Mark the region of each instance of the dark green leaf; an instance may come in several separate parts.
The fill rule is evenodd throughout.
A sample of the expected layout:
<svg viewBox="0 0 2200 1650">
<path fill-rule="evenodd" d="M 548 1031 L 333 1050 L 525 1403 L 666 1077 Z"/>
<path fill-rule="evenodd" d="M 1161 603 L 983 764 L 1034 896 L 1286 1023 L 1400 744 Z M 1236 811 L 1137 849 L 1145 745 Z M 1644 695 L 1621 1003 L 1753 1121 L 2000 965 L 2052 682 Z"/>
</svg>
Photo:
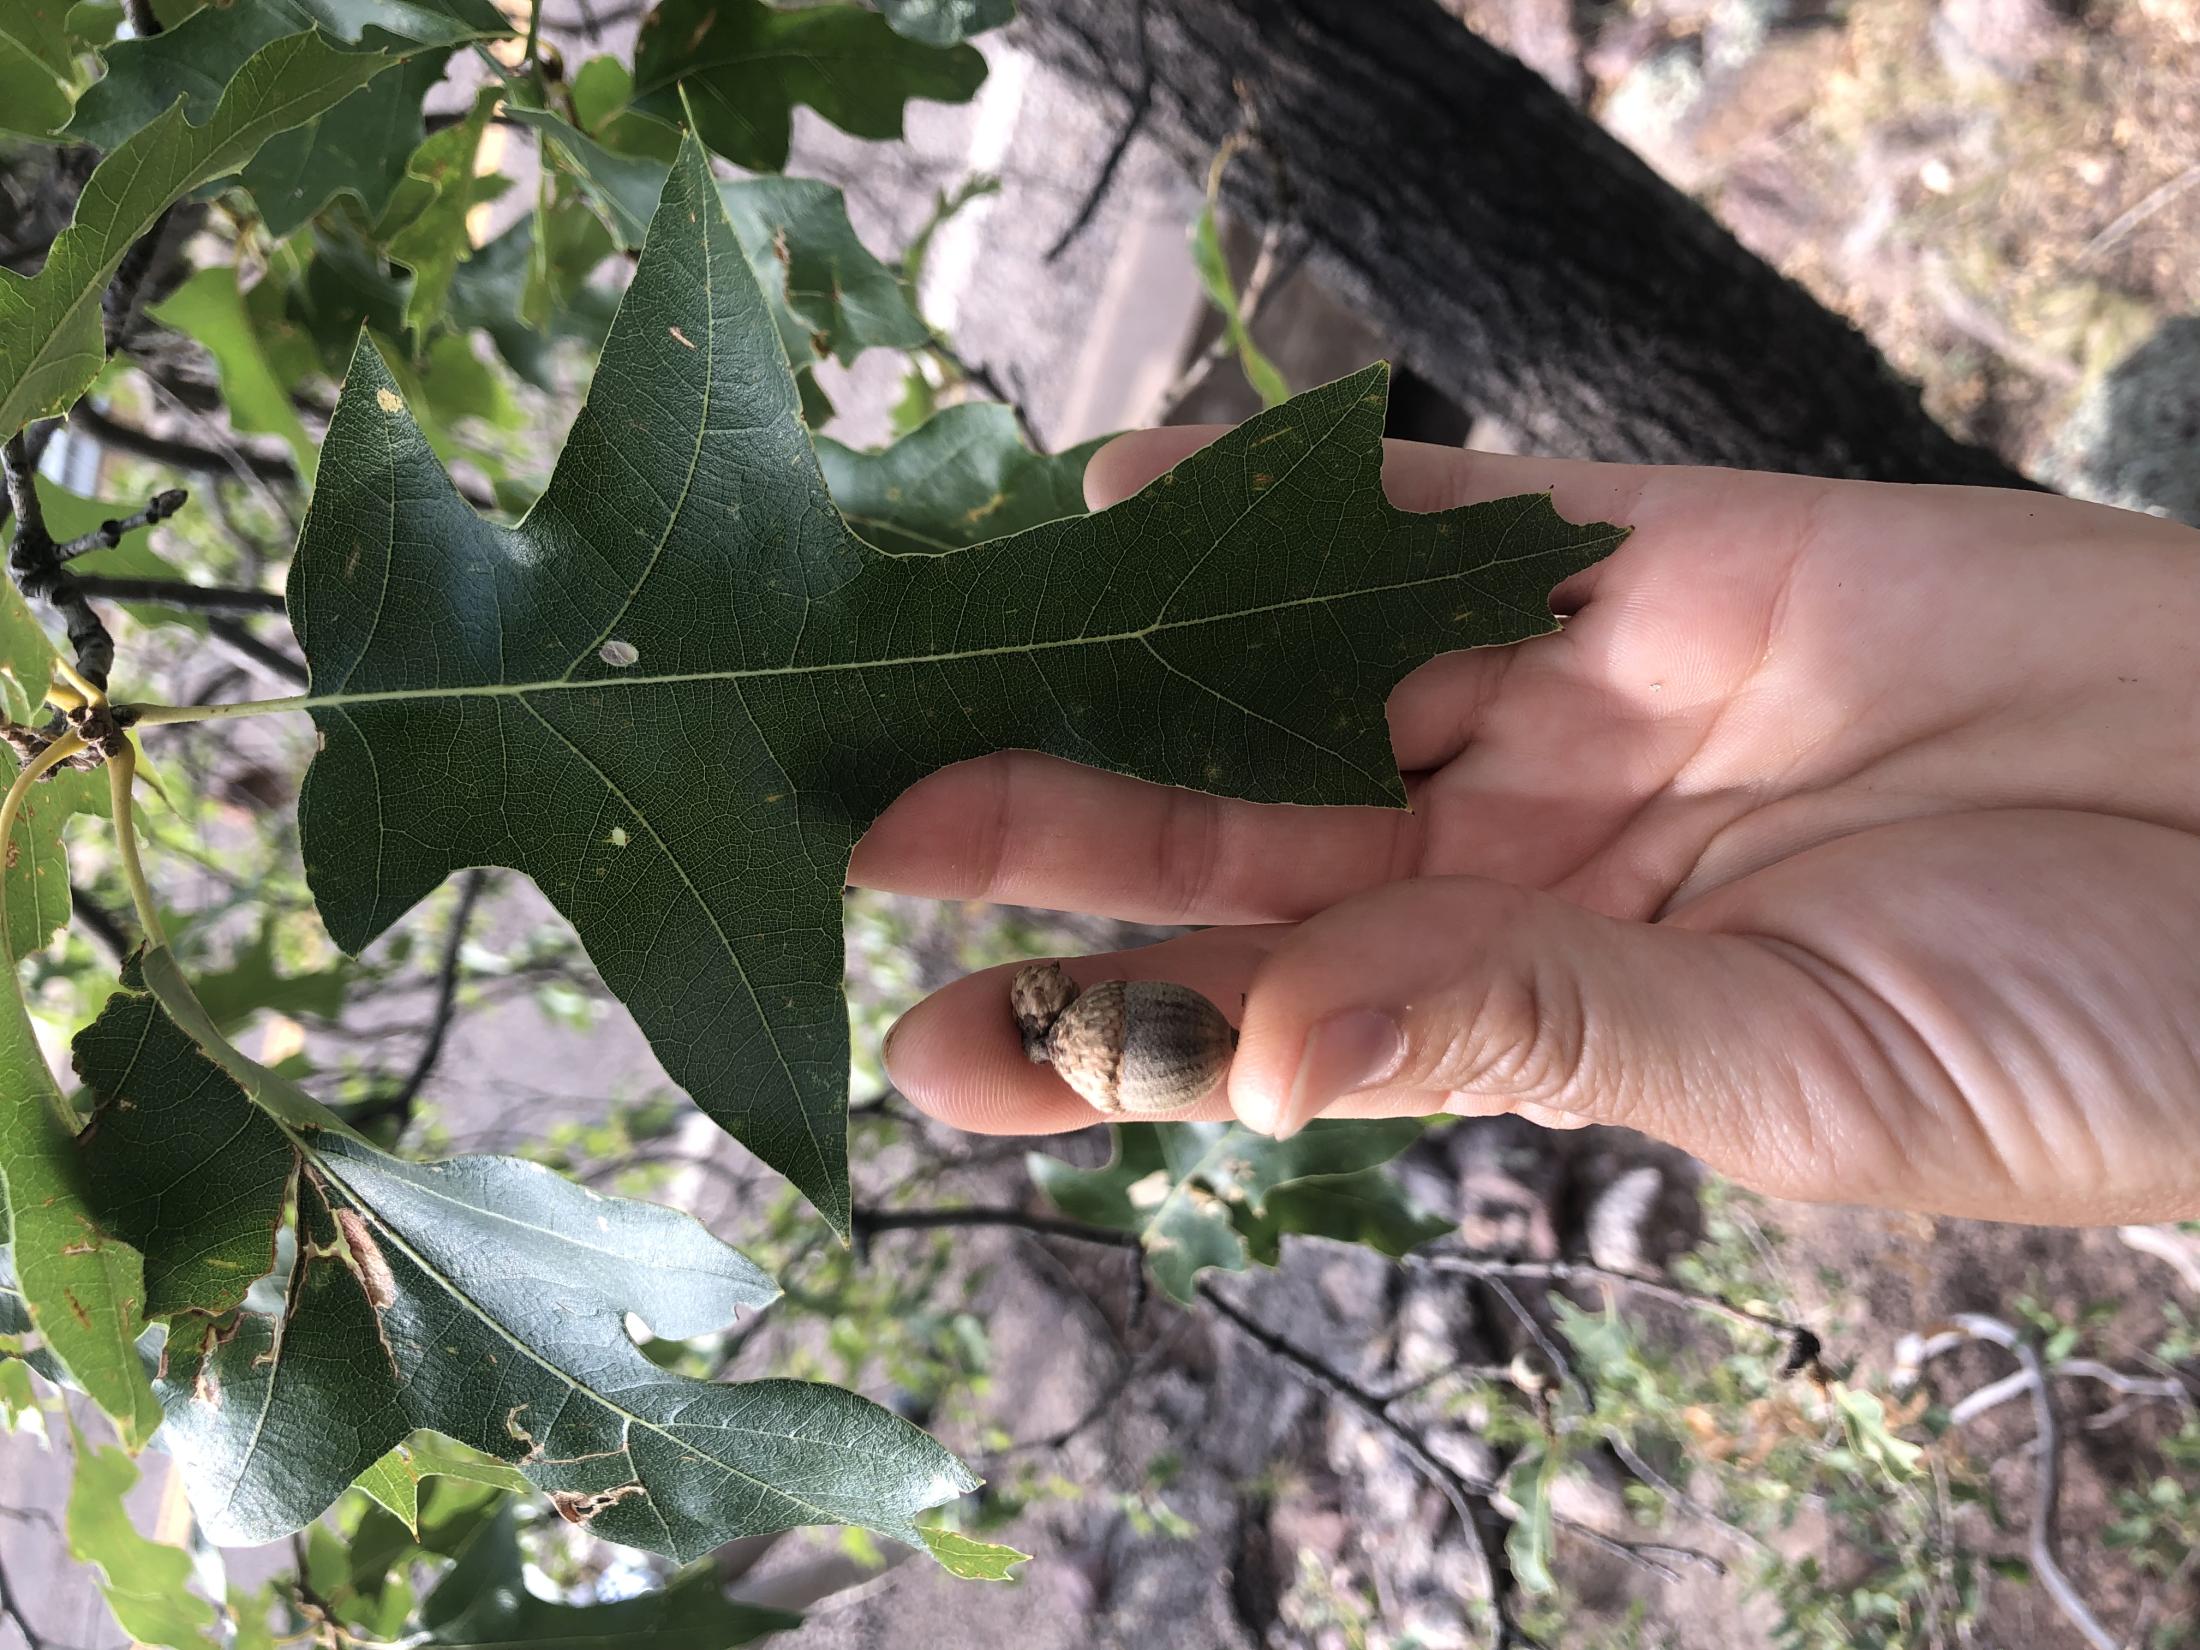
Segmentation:
<svg viewBox="0 0 2200 1650">
<path fill-rule="evenodd" d="M 878 0 L 891 27 L 903 36 L 936 46 L 949 45 L 1013 21 L 1015 14 L 1015 0 Z"/>
<path fill-rule="evenodd" d="M 75 1044 L 79 1073 L 98 1102 L 84 1148 L 102 1209 L 151 1256 L 163 1311 L 221 1312 L 261 1270 L 285 1203 L 294 1207 L 297 1258 L 279 1317 L 253 1311 L 173 1326 L 162 1380 L 163 1435 L 211 1540 L 260 1542 L 302 1527 L 416 1428 L 429 1428 L 517 1468 L 566 1515 L 613 1540 L 690 1560 L 729 1538 L 814 1523 L 851 1522 L 915 1544 L 914 1514 L 972 1488 L 968 1473 L 924 1433 L 847 1391 L 787 1380 L 724 1385 L 667 1375 L 640 1354 L 624 1328 L 630 1312 L 657 1334 L 683 1338 L 718 1329 L 777 1294 L 769 1278 L 683 1213 L 596 1194 L 533 1164 L 485 1156 L 418 1165 L 382 1154 L 341 1128 L 304 1093 L 238 1055 L 211 1032 L 164 949 L 143 958 L 146 993 L 119 992 Z"/>
<path fill-rule="evenodd" d="M 0 270 L 0 438 L 41 417 L 63 412 L 91 382 L 105 359 L 99 299 L 124 254 L 170 203 L 199 184 L 233 170 L 251 158 L 268 138 L 313 118 L 394 63 L 388 56 L 334 50 L 315 34 L 278 39 L 243 64 L 204 126 L 190 125 L 178 103 L 112 152 L 87 181 L 70 227 L 57 237 L 37 277 L 25 278 Z"/>
<path fill-rule="evenodd" d="M 895 554 L 920 554 L 960 548 L 1085 513 L 1081 477 L 1100 439 L 1054 455 L 1040 455 L 1024 444 L 1013 413 L 999 403 L 971 402 L 944 409 L 906 437 L 879 451 L 861 451 L 821 436 L 815 443 L 819 463 L 834 501 L 852 529 L 877 548 Z"/>
<path fill-rule="evenodd" d="M 706 1560 L 676 1574 L 659 1590 L 607 1603 L 572 1605 L 539 1599 L 528 1592 L 513 1522 L 508 1513 L 484 1528 L 422 1606 L 423 1644 L 459 1650 L 724 1650 L 801 1626 L 801 1616 L 728 1600 L 715 1564 Z"/>
<path fill-rule="evenodd" d="M 246 3 L 205 6 L 177 25 L 151 37 L 121 40 L 106 50 L 106 75 L 80 97 L 66 137 L 110 151 L 182 99 L 186 120 L 204 122 L 247 61 L 280 38 L 305 39 L 309 30 L 325 46 L 390 52 L 393 58 L 414 55 L 420 48 L 453 46 L 510 32 L 509 25 L 490 0 L 250 0 Z"/>
<path fill-rule="evenodd" d="M 817 180 L 769 177 L 721 183 L 720 198 L 759 285 L 770 300 L 789 359 L 798 364 L 830 355 L 849 363 L 867 347 L 916 348 L 930 341 L 931 331 L 912 310 L 902 281 L 857 239 L 840 189 Z M 549 111 L 512 110 L 512 118 L 535 128 L 597 206 L 623 247 L 641 247 L 670 167 L 658 160 L 613 153 Z"/>
<path fill-rule="evenodd" d="M 1372 1169 L 1356 1174 L 1314 1178 L 1282 1186 L 1270 1194 L 1260 1215 L 1239 1214 L 1238 1223 L 1253 1259 L 1265 1265 L 1276 1265 L 1284 1235 L 1312 1236 L 1365 1246 L 1385 1255 L 1400 1256 L 1453 1230 L 1453 1223 L 1417 1207 L 1387 1170 Z"/>
<path fill-rule="evenodd" d="M 577 202 L 560 208 L 571 224 L 555 237 L 554 255 L 572 260 L 559 274 L 554 289 L 569 296 L 542 324 L 530 324 L 521 318 L 534 246 L 536 217 L 524 217 L 459 266 L 450 290 L 447 316 L 455 326 L 484 330 L 511 369 L 539 389 L 556 388 L 552 367 L 556 345 L 567 338 L 591 345 L 600 344 L 610 324 L 616 296 L 586 278 L 611 250 L 611 241 L 598 220 Z"/>
<path fill-rule="evenodd" d="M 1063 1213 L 1089 1224 L 1138 1234 L 1154 1277 L 1174 1299 L 1189 1303 L 1198 1273 L 1210 1268 L 1241 1272 L 1255 1256 L 1271 1263 L 1282 1231 L 1306 1229 L 1285 1222 L 1308 1206 L 1283 1203 L 1283 1196 L 1311 1184 L 1333 1188 L 1386 1162 L 1412 1142 L 1422 1127 L 1415 1119 L 1317 1122 L 1282 1142 L 1232 1122 L 1116 1126 L 1114 1158 L 1103 1169 L 1079 1170 L 1038 1152 L 1026 1159 L 1033 1181 Z"/>
<path fill-rule="evenodd" d="M 932 333 L 910 306 L 908 293 L 895 273 L 872 255 L 856 237 L 841 189 L 815 180 L 767 177 L 721 184 L 720 197 L 760 287 L 772 301 L 790 361 L 832 355 L 846 364 L 870 347 L 913 349 L 930 342 Z"/>
<path fill-rule="evenodd" d="M 751 171 L 779 171 L 787 161 L 792 107 L 800 103 L 854 136 L 881 140 L 901 137 L 904 104 L 913 97 L 959 103 L 973 96 L 985 73 L 984 59 L 968 44 L 938 48 L 896 34 L 881 15 L 841 3 L 784 11 L 760 0 L 667 0 L 642 24 L 633 71 L 639 109 L 684 124 L 683 89 L 693 110 L 696 135 L 712 149 Z"/>
<path fill-rule="evenodd" d="M 482 522 L 454 492 L 372 347 L 355 356 L 291 574 L 289 609 L 314 674 L 310 708 L 325 740 L 300 799 L 306 872 L 331 935 L 355 953 L 458 867 L 494 863 L 526 871 L 574 924 L 609 986 L 633 1011 L 676 1083 L 845 1227 L 847 1017 L 841 994 L 841 887 L 853 842 L 899 793 L 932 769 L 1002 748 L 1033 748 L 1126 774 L 1269 802 L 1402 805 L 1381 706 L 1397 679 L 1435 653 L 1548 632 L 1551 586 L 1610 550 L 1618 530 L 1564 524 L 1541 495 L 1425 516 L 1395 510 L 1380 486 L 1385 372 L 1373 368 L 1256 419 L 1122 505 L 951 554 L 887 556 L 852 535 L 827 497 L 773 324 L 697 148 L 682 155 L 548 491 L 516 530 Z"/>
<path fill-rule="evenodd" d="M 347 194 L 358 201 L 369 222 L 381 217 L 406 172 L 407 162 L 425 136 L 423 99 L 442 77 L 449 53 L 427 50 L 354 93 L 321 118 L 269 141 L 245 168 L 240 179 L 252 195 L 269 233 L 279 239 L 291 234 L 338 195 Z"/>
</svg>

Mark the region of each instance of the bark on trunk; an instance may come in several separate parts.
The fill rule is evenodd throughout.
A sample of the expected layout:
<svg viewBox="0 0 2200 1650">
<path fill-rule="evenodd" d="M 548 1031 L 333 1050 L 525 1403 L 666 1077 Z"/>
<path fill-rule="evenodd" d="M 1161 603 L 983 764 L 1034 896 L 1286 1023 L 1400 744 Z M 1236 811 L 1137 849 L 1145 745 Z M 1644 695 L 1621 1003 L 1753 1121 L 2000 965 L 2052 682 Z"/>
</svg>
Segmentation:
<svg viewBox="0 0 2200 1650">
<path fill-rule="evenodd" d="M 1504 418 L 1543 450 L 1613 460 L 1701 463 L 1897 481 L 2031 485 L 1995 454 L 1949 436 L 1859 331 L 1745 249 L 1712 218 L 1521 64 L 1483 41 L 1429 0 L 1023 0 L 1029 42 L 1070 74 L 1132 100 L 1152 75 L 1146 131 L 1201 171 L 1222 142 L 1253 123 L 1273 166 L 1248 153 L 1229 172 L 1233 207 L 1262 221 L 1286 215 L 1324 281 L 1395 340 L 1406 363 L 1454 400 Z"/>
</svg>

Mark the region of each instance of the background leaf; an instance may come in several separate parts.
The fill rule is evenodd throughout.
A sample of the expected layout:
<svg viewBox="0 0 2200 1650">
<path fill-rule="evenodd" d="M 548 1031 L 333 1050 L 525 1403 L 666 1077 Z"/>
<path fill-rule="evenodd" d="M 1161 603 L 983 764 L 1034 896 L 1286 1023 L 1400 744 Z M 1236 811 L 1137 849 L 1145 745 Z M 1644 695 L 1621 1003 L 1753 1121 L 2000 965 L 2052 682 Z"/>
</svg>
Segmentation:
<svg viewBox="0 0 2200 1650">
<path fill-rule="evenodd" d="M 834 501 L 853 530 L 877 548 L 895 554 L 919 554 L 959 548 L 1086 512 L 1081 479 L 1091 456 L 1108 438 L 1099 438 L 1057 454 L 1038 454 L 1025 444 L 1011 409 L 996 402 L 967 402 L 942 410 L 910 434 L 883 449 L 863 452 L 824 436 L 814 442 L 819 464 Z"/>
<path fill-rule="evenodd" d="M 1098 1170 L 1077 1169 L 1040 1152 L 1026 1157 L 1034 1183 L 1064 1214 L 1095 1226 L 1138 1234 L 1154 1278 L 1174 1299 L 1189 1304 L 1199 1272 L 1213 1268 L 1242 1272 L 1253 1257 L 1273 1265 L 1284 1231 L 1363 1240 L 1349 1229 L 1368 1219 L 1393 1239 L 1420 1242 L 1447 1228 L 1415 1214 L 1401 1192 L 1379 1193 L 1372 1182 L 1380 1166 L 1412 1143 L 1423 1127 L 1416 1119 L 1316 1122 L 1283 1142 L 1231 1122 L 1115 1126 L 1112 1161 Z"/>
<path fill-rule="evenodd" d="M 219 1642 L 213 1606 L 188 1590 L 194 1569 L 189 1555 L 178 1548 L 146 1538 L 132 1524 L 124 1500 L 139 1478 L 137 1466 L 120 1450 L 91 1444 L 77 1433 L 75 1477 L 66 1512 L 66 1535 L 70 1555 L 94 1567 L 102 1597 L 134 1644 L 184 1650 Z"/>
<path fill-rule="evenodd" d="M 880 0 L 881 9 L 893 30 L 907 37 L 937 46 L 948 45 L 1011 22 L 1015 15 L 1014 0 Z"/>
<path fill-rule="evenodd" d="M 923 1526 L 921 1532 L 927 1550 L 952 1574 L 962 1579 L 997 1581 L 1012 1580 L 1015 1567 L 1029 1561 L 1031 1556 L 1008 1546 L 980 1541 L 960 1532 L 936 1526 Z"/>
<path fill-rule="evenodd" d="M 288 388 L 271 366 L 239 293 L 234 265 L 217 265 L 198 270 L 149 311 L 154 318 L 196 340 L 213 356 L 230 425 L 240 433 L 278 435 L 288 444 L 303 476 L 311 478 L 319 453 L 292 404 Z"/>
<path fill-rule="evenodd" d="M 159 1423 L 160 1411 L 134 1342 L 143 1324 L 144 1287 L 140 1257 L 101 1228 L 86 1200 L 63 1101 L 45 1062 L 11 967 L 5 989 L 0 989 L 0 1193 L 4 1191 L 14 1283 L 30 1325 L 70 1376 L 110 1416 L 126 1446 L 140 1448 Z"/>
<path fill-rule="evenodd" d="M 727 1600 L 715 1565 L 706 1560 L 679 1573 L 658 1590 L 606 1603 L 571 1605 L 538 1599 L 527 1591 L 513 1521 L 508 1512 L 481 1531 L 423 1605 L 424 1644 L 476 1650 L 533 1650 L 551 1646 L 567 1650 L 722 1650 L 800 1627 L 801 1616 Z"/>
<path fill-rule="evenodd" d="M 510 32 L 508 24 L 490 0 L 251 0 L 247 3 L 207 5 L 155 36 L 120 40 L 105 50 L 106 73 L 80 97 L 66 136 L 110 152 L 182 99 L 185 120 L 204 123 L 249 60 L 279 39 L 316 38 L 326 47 L 388 52 L 394 61 L 426 47 L 449 47 Z"/>
<path fill-rule="evenodd" d="M 430 1428 L 519 1469 L 567 1517 L 610 1539 L 690 1560 L 731 1538 L 813 1523 L 856 1522 L 915 1545 L 914 1514 L 974 1487 L 956 1460 L 916 1428 L 844 1389 L 785 1380 L 722 1385 L 663 1373 L 627 1337 L 628 1313 L 669 1339 L 705 1334 L 777 1295 L 770 1278 L 683 1213 L 599 1195 L 534 1164 L 488 1156 L 409 1164 L 315 1121 L 312 1101 L 216 1039 L 187 1035 L 162 1004 L 189 997 L 169 955 L 148 952 L 143 976 L 162 996 L 122 991 L 75 1043 L 79 1073 L 98 1102 L 84 1147 L 102 1213 L 147 1251 L 162 1313 L 223 1311 L 268 1264 L 275 1222 L 293 1206 L 297 1257 L 280 1317 L 247 1310 L 226 1322 L 173 1326 L 161 1382 L 165 1444 L 180 1466 L 210 1540 L 260 1542 L 305 1526 L 416 1428 Z M 231 1270 L 221 1263 L 256 1252 L 262 1263 Z"/>
<path fill-rule="evenodd" d="M 0 270 L 0 437 L 12 433 L 33 419 L 62 412 L 93 379 L 105 359 L 99 298 L 127 249 L 183 193 L 246 162 L 269 137 L 319 115 L 394 62 L 386 56 L 335 51 L 314 34 L 277 40 L 252 57 L 228 85 L 207 124 L 191 126 L 178 104 L 110 153 L 87 181 L 70 227 L 56 238 L 37 277 L 26 278 Z"/>
<path fill-rule="evenodd" d="M 985 74 L 985 60 L 968 44 L 934 47 L 896 33 L 882 15 L 841 3 L 784 11 L 758 0 L 667 0 L 643 22 L 633 63 L 637 107 L 670 121 L 685 121 L 679 90 L 686 90 L 698 137 L 719 154 L 752 171 L 779 171 L 787 161 L 792 108 L 800 103 L 853 136 L 881 140 L 901 137 L 904 105 L 911 97 L 958 103 L 973 97 Z"/>
<path fill-rule="evenodd" d="M 466 218 L 481 196 L 475 169 L 481 138 L 502 91 L 494 84 L 480 88 L 465 120 L 425 139 L 406 167 L 406 184 L 424 186 L 424 198 L 387 245 L 390 257 L 412 269 L 413 281 L 404 312 L 407 325 L 421 336 L 441 314 L 456 268 L 472 251 Z M 402 195 L 392 211 L 406 210 Z"/>
<path fill-rule="evenodd" d="M 356 199 L 369 222 L 383 215 L 425 133 L 423 102 L 428 92 L 442 79 L 449 53 L 433 50 L 415 55 L 338 103 L 329 113 L 270 140 L 244 169 L 240 180 L 253 197 L 269 233 L 279 239 L 291 234 L 341 193 Z"/>
<path fill-rule="evenodd" d="M 420 1532 L 420 1484 L 431 1478 L 447 1478 L 523 1494 L 531 1487 L 523 1474 L 499 1461 L 434 1432 L 422 1431 L 395 1447 L 356 1479 L 354 1486 L 402 1522 L 416 1538 Z"/>
<path fill-rule="evenodd" d="M 0 8 L 0 129 L 40 136 L 53 132 L 70 118 L 76 81 L 75 48 L 65 27 L 66 0 L 7 0 Z"/>
<path fill-rule="evenodd" d="M 456 495 L 371 348 L 354 357 L 291 574 L 289 610 L 313 672 L 312 709 L 325 740 L 300 799 L 306 874 L 333 938 L 354 954 L 458 867 L 495 863 L 526 871 L 574 925 L 610 989 L 629 1005 L 675 1082 L 845 1228 L 847 1020 L 841 993 L 841 886 L 853 841 L 901 791 L 932 769 L 1000 748 L 1032 748 L 1149 779 L 1274 802 L 1402 804 L 1381 707 L 1394 682 L 1432 654 L 1549 631 L 1548 590 L 1618 542 L 1617 529 L 1566 525 L 1540 496 L 1417 517 L 1390 507 L 1380 485 L 1383 370 L 1360 373 L 1242 427 L 1123 505 L 949 554 L 885 556 L 849 533 L 827 496 L 769 315 L 698 150 L 679 162 L 548 491 L 516 530 L 484 522 Z M 379 622 L 401 592 L 409 622 Z"/>
</svg>

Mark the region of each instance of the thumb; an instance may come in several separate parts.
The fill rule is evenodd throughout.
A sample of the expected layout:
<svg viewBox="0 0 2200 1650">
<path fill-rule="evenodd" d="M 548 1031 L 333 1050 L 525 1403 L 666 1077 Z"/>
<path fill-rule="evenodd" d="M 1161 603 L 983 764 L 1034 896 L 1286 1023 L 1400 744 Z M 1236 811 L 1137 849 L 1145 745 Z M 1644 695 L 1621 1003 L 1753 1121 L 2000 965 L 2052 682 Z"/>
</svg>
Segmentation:
<svg viewBox="0 0 2200 1650">
<path fill-rule="evenodd" d="M 1825 1185 L 1829 1128 L 1812 1109 L 1853 1084 L 1853 1053 L 1811 976 L 1754 939 L 1603 917 L 1553 896 L 1479 878 L 1436 878 L 1390 883 L 1305 920 L 1260 965 L 1250 985 L 1228 1092 L 1234 1111 L 1250 1126 L 1288 1137 L 1345 1095 L 1370 1089 L 1430 1095 L 1429 1109 L 1482 1114 L 1516 1111 L 1545 1124 L 1619 1123 L 1661 1137 L 1757 1185 L 1786 1185 L 1794 1196 Z"/>
</svg>

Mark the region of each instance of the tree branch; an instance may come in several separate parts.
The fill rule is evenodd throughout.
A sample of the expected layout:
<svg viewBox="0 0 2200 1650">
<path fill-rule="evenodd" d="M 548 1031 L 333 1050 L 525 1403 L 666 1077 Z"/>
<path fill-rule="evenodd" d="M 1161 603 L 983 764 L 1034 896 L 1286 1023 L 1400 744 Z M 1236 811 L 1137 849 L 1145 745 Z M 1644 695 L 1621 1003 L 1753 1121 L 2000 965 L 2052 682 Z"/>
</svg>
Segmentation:
<svg viewBox="0 0 2200 1650">
<path fill-rule="evenodd" d="M 1963 1334 L 1998 1345 L 2015 1355 L 2030 1390 L 2036 1430 L 2035 1489 L 2027 1552 L 2033 1569 L 2054 1605 L 2094 1650 L 2119 1650 L 2119 1641 L 2106 1631 L 2059 1563 L 2057 1522 L 2060 1486 L 2060 1439 L 2058 1418 L 2045 1369 L 2034 1346 L 2010 1324 L 1982 1314 L 1959 1313 L 1950 1320 Z"/>
<path fill-rule="evenodd" d="M 439 1063 L 455 1013 L 463 950 L 475 909 L 486 883 L 486 871 L 476 868 L 464 872 L 459 880 L 459 898 L 446 934 L 438 975 L 436 1000 L 425 1041 L 410 1071 L 400 1085 L 388 1094 L 366 1100 L 345 1113 L 345 1121 L 355 1127 L 395 1115 L 399 1133 L 408 1125 L 419 1093 Z"/>
<path fill-rule="evenodd" d="M 1134 0 L 1135 49 L 1140 78 L 1131 94 L 1128 112 L 1089 188 L 1069 222 L 1044 255 L 1044 262 L 1055 263 L 1086 230 L 1109 192 L 1124 159 L 1151 112 L 1155 79 L 1148 27 L 1148 0 Z"/>
<path fill-rule="evenodd" d="M 79 672 L 89 681 L 104 689 L 114 661 L 114 639 L 82 590 L 79 582 L 59 560 L 58 549 L 47 528 L 37 490 L 35 466 L 22 431 L 15 433 L 0 448 L 0 466 L 16 518 L 8 563 L 10 575 L 26 599 L 45 602 L 62 617 Z"/>
<path fill-rule="evenodd" d="M 237 475 L 240 465 L 252 479 L 271 484 L 296 485 L 300 479 L 294 464 L 287 458 L 261 454 L 240 446 L 226 454 L 210 446 L 153 434 L 122 422 L 87 400 L 73 408 L 69 421 L 107 447 L 190 473 L 225 477 Z"/>
<path fill-rule="evenodd" d="M 1297 1375 L 1302 1381 L 1360 1411 L 1389 1436 L 1417 1469 L 1448 1501 L 1481 1562 L 1494 1621 L 1493 1650 L 1530 1643 L 1515 1623 L 1510 1600 L 1513 1584 L 1504 1544 L 1511 1522 L 1494 1506 L 1495 1483 L 1471 1480 L 1434 1452 L 1419 1432 L 1395 1418 L 1390 1401 L 1373 1394 L 1339 1370 L 1264 1327 L 1230 1301 L 1210 1281 L 1197 1284 L 1198 1297 L 1226 1321 Z"/>
<path fill-rule="evenodd" d="M 271 646 L 254 636 L 242 621 L 233 617 L 213 616 L 208 619 L 209 634 L 246 660 L 261 667 L 278 679 L 303 688 L 310 685 L 310 673 L 304 663 L 282 649 Z"/>
<path fill-rule="evenodd" d="M 990 1207 L 886 1210 L 857 1207 L 850 1212 L 853 1241 L 860 1250 L 876 1233 L 899 1230 L 929 1230 L 970 1227 L 1006 1227 L 1041 1235 L 1134 1250 L 1140 1247 L 1138 1236 L 1052 1217 L 1030 1214 L 1012 1208 Z"/>
<path fill-rule="evenodd" d="M 1450 1252 L 1404 1256 L 1407 1266 L 1487 1280 L 1506 1278 L 1544 1281 L 1550 1283 L 1595 1283 L 1618 1287 L 1711 1315 L 1779 1337 L 1786 1345 L 1784 1373 L 1821 1372 L 1822 1342 L 1807 1326 L 1786 1318 L 1745 1307 L 1709 1292 L 1691 1289 L 1668 1280 L 1578 1261 L 1520 1261 Z"/>
<path fill-rule="evenodd" d="M 145 507 L 129 516 L 105 520 L 93 531 L 57 545 L 55 551 L 56 559 L 65 561 L 96 550 L 116 548 L 126 534 L 139 528 L 154 525 L 177 513 L 188 502 L 189 494 L 185 489 L 168 489 L 154 494 Z"/>
<path fill-rule="evenodd" d="M 229 587 L 201 586 L 178 580 L 86 574 L 77 576 L 78 587 L 87 595 L 159 605 L 182 611 L 234 616 L 281 615 L 287 612 L 284 597 L 276 592 Z"/>
<path fill-rule="evenodd" d="M 72 883 L 70 888 L 73 920 L 103 947 L 118 965 L 135 949 L 135 942 L 118 918 L 84 889 Z"/>
</svg>

